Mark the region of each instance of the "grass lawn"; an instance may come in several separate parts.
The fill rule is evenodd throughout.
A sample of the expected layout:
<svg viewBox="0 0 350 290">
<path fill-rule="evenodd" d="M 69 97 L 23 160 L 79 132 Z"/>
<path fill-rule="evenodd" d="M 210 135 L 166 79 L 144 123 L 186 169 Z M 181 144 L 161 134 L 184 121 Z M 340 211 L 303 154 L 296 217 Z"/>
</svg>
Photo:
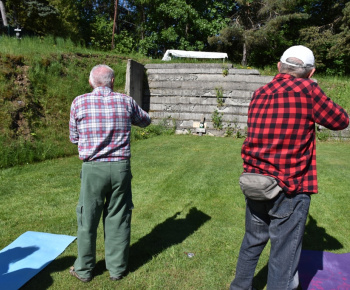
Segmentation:
<svg viewBox="0 0 350 290">
<path fill-rule="evenodd" d="M 233 277 L 240 245 L 244 232 L 244 218 L 245 202 L 237 182 L 242 169 L 240 150 L 243 139 L 187 136 L 159 136 L 146 140 L 136 141 L 132 145 L 133 199 L 135 207 L 133 211 L 130 262 L 130 275 L 118 282 L 111 282 L 104 265 L 104 251 L 102 227 L 100 225 L 97 243 L 97 262 L 94 279 L 87 285 L 68 275 L 68 269 L 73 263 L 77 254 L 76 242 L 72 243 L 63 254 L 25 285 L 24 289 L 227 289 Z M 78 199 L 80 184 L 79 178 L 81 163 L 77 156 L 0 170 L 0 229 L 1 233 L 0 250 L 26 231 L 35 231 L 71 235 L 76 235 L 76 222 L 75 209 Z M 350 252 L 350 205 L 349 200 L 350 176 L 350 144 L 343 142 L 319 142 L 317 146 L 319 181 L 319 195 L 313 195 L 303 249 L 324 250 L 336 253 Z M 255 287 L 262 290 L 266 285 L 266 267 L 268 256 L 268 247 L 262 254 L 256 273 Z M 189 258 L 186 253 L 194 253 L 194 257 Z"/>
</svg>

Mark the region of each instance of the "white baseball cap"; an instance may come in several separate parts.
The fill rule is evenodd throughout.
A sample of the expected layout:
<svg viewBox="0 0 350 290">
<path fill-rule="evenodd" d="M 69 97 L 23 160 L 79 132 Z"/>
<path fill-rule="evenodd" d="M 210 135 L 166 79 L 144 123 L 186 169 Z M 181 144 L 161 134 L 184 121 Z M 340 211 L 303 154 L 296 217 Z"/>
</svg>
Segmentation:
<svg viewBox="0 0 350 290">
<path fill-rule="evenodd" d="M 315 63 L 315 59 L 313 53 L 310 49 L 306 47 L 301 45 L 296 45 L 298 46 L 293 46 L 287 49 L 283 54 L 280 60 L 281 62 L 286 64 L 289 65 L 297 67 L 313 67 Z M 304 65 L 302 66 L 295 64 L 290 63 L 286 60 L 291 57 L 296 58 L 297 58 L 303 61 Z"/>
</svg>

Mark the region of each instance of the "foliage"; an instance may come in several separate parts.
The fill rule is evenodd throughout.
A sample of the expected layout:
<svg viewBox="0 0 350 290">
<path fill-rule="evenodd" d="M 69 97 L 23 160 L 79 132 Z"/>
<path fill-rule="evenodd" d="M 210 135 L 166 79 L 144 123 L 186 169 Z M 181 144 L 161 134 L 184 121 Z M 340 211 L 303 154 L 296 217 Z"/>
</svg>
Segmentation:
<svg viewBox="0 0 350 290">
<path fill-rule="evenodd" d="M 217 107 L 219 107 L 219 108 L 224 106 L 224 100 L 223 91 L 222 87 L 219 87 L 215 88 L 216 93 Z"/>
<path fill-rule="evenodd" d="M 91 24 L 92 30 L 92 34 L 90 38 L 92 46 L 93 46 L 98 49 L 105 50 L 111 50 L 111 44 L 112 34 L 113 22 L 109 19 L 108 19 L 104 16 L 97 16 L 94 23 Z"/>
<path fill-rule="evenodd" d="M 145 128 L 136 127 L 134 126 L 132 127 L 131 136 L 131 141 L 134 142 L 132 141 L 142 140 L 161 135 L 173 135 L 175 132 L 176 128 L 176 124 L 175 120 L 170 120 L 164 119 L 166 120 L 163 120 L 157 124 L 152 124 Z"/>
<path fill-rule="evenodd" d="M 134 41 L 132 36 L 130 36 L 128 32 L 124 30 L 114 36 L 114 49 L 111 48 L 112 43 L 113 21 L 103 16 L 97 16 L 95 22 L 91 25 L 92 29 L 92 33 L 90 38 L 91 44 L 94 48 L 106 51 L 112 50 L 117 53 L 124 53 L 122 54 L 132 53 L 134 48 Z"/>
<path fill-rule="evenodd" d="M 88 76 L 92 67 L 99 63 L 108 63 L 115 71 L 116 78 L 115 83 L 115 89 L 123 91 L 125 84 L 126 62 L 115 56 L 107 56 L 103 54 L 59 53 L 53 54 L 51 50 L 53 46 L 48 42 L 44 41 L 44 47 L 40 47 L 40 42 L 36 40 L 36 46 L 31 47 L 31 42 L 23 39 L 29 45 L 25 47 L 11 47 L 11 40 L 7 42 L 10 46 L 2 49 L 22 54 L 4 54 L 0 62 L 0 101 L 2 105 L 0 116 L 0 131 L 2 137 L 0 141 L 0 152 L 2 157 L 0 161 L 0 167 L 6 167 L 70 155 L 77 153 L 77 148 L 70 143 L 67 135 L 70 106 L 73 99 L 77 96 L 91 90 L 88 83 Z M 57 41 L 58 45 L 53 50 L 58 51 L 65 47 L 65 42 Z M 17 40 L 14 45 L 18 46 Z"/>
<path fill-rule="evenodd" d="M 320 1 L 318 8 L 327 11 L 322 19 L 320 17 L 317 13 L 312 14 L 312 17 L 314 25 L 303 28 L 300 32 L 302 40 L 308 44 L 309 48 L 313 50 L 316 56 L 316 60 L 317 68 L 325 72 L 330 75 L 340 75 L 349 74 L 350 70 L 347 64 L 350 60 L 350 32 L 349 28 L 350 22 L 350 2 L 346 1 L 337 1 L 333 2 L 327 1 Z M 311 14 L 315 5 L 311 5 L 309 8 Z"/>
<path fill-rule="evenodd" d="M 76 9 L 72 1 L 66 0 L 53 0 L 49 1 L 41 0 L 28 0 L 24 1 L 14 0 L 9 1 L 5 1 L 6 10 L 9 20 L 9 24 L 13 27 L 18 27 L 23 29 L 22 33 L 32 33 L 43 36 L 51 34 L 58 36 L 75 39 L 75 41 L 78 37 L 77 14 Z"/>
<path fill-rule="evenodd" d="M 237 119 L 236 118 L 233 122 L 233 127 L 231 123 L 228 123 L 225 128 L 225 132 L 224 136 L 227 137 L 242 138 L 246 136 L 239 130 L 238 123 Z"/>
<path fill-rule="evenodd" d="M 233 11 L 230 24 L 220 31 L 219 35 L 214 35 L 208 38 L 209 44 L 221 51 L 226 51 L 230 54 L 230 58 L 235 61 L 241 60 L 241 64 L 245 67 L 248 63 L 248 59 L 253 64 L 257 63 L 263 65 L 269 62 L 281 53 L 281 49 L 289 44 L 287 36 L 292 30 L 298 22 L 307 18 L 307 14 L 298 12 L 298 1 L 289 1 L 287 6 L 286 2 L 265 0 L 253 1 L 243 1 L 237 1 L 237 8 Z"/>
<path fill-rule="evenodd" d="M 223 126 L 222 120 L 223 116 L 223 113 L 219 113 L 217 109 L 215 109 L 212 114 L 211 116 L 212 124 L 213 122 L 213 127 L 218 130 L 222 130 Z"/>
<path fill-rule="evenodd" d="M 158 55 L 164 53 L 166 49 L 199 50 L 206 50 L 208 46 L 206 39 L 208 35 L 216 34 L 221 29 L 228 23 L 230 10 L 235 4 L 230 1 L 200 1 L 170 0 L 165 3 L 159 0 L 151 0 L 149 1 L 133 1 L 138 16 L 137 17 L 141 22 L 139 34 L 140 40 L 140 52 L 150 55 Z"/>
</svg>

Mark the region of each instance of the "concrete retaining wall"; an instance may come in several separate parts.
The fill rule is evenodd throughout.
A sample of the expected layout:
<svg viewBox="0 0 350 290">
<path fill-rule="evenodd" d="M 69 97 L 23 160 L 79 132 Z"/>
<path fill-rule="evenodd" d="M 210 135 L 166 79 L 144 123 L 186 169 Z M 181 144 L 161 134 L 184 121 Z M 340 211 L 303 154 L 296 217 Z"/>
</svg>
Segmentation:
<svg viewBox="0 0 350 290">
<path fill-rule="evenodd" d="M 138 104 L 138 105 L 142 106 L 143 98 L 143 93 L 144 71 L 144 66 L 141 64 L 129 59 L 127 64 L 126 77 L 126 83 L 125 88 L 126 94 L 133 97 L 134 99 Z"/>
<path fill-rule="evenodd" d="M 272 77 L 261 76 L 257 70 L 241 69 L 234 69 L 231 65 L 217 64 L 152 64 L 146 65 L 147 83 L 144 92 L 144 108 L 148 110 L 153 120 L 176 119 L 177 133 L 196 133 L 200 125 L 200 121 L 204 119 L 205 134 L 222 135 L 230 131 L 235 131 L 239 130 L 243 132 L 246 126 L 248 108 L 251 96 L 256 89 L 270 81 Z M 216 123 L 222 126 L 221 130 L 216 129 L 212 119 L 213 113 L 216 110 L 221 121 Z M 217 99 L 218 91 L 222 93 L 222 106 L 220 106 Z"/>
<path fill-rule="evenodd" d="M 246 126 L 248 108 L 252 94 L 258 88 L 272 80 L 272 76 L 261 76 L 258 70 L 244 69 L 234 69 L 232 65 L 216 63 L 202 64 L 189 63 L 185 64 L 171 64 L 167 63 L 157 64 L 148 64 L 144 67 L 136 62 L 129 60 L 127 69 L 126 84 L 126 92 L 135 98 L 140 105 L 148 111 L 154 122 L 176 120 L 177 133 L 203 133 L 211 135 L 222 136 L 228 133 L 237 134 L 244 134 Z M 338 139 L 350 139 L 350 129 L 334 132 L 323 128 L 319 128 L 323 134 Z M 221 130 L 216 129 L 213 120 L 213 111 L 217 111 L 222 126 Z M 222 92 L 222 107 L 217 98 L 218 92 Z M 201 120 L 204 120 L 204 128 L 201 128 Z M 146 71 L 146 78 L 142 77 Z"/>
</svg>

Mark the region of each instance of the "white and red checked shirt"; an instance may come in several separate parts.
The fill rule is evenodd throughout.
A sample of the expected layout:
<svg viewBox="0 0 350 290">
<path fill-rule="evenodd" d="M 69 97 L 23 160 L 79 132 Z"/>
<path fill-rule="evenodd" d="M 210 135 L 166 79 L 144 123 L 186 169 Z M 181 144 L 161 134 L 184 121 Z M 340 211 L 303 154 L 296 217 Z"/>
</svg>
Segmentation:
<svg viewBox="0 0 350 290">
<path fill-rule="evenodd" d="M 78 144 L 79 158 L 84 161 L 119 161 L 131 158 L 130 147 L 130 141 L 131 125 L 136 125 L 142 127 L 148 126 L 151 122 L 149 115 L 139 107 L 135 101 L 130 97 L 126 95 L 114 92 L 109 87 L 99 87 L 94 89 L 91 93 L 81 95 L 75 98 L 71 105 L 69 126 L 70 136 L 70 141 L 75 144 Z"/>
</svg>

